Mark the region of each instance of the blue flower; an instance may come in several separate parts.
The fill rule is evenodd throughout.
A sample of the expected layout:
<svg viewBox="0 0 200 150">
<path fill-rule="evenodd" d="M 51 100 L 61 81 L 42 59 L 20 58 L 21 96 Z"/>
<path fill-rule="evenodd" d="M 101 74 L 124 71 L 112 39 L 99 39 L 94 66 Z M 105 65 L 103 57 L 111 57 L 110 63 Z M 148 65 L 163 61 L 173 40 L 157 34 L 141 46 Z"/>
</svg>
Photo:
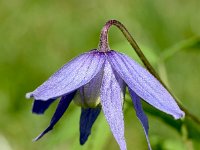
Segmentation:
<svg viewBox="0 0 200 150">
<path fill-rule="evenodd" d="M 73 99 L 75 103 L 81 106 L 80 129 L 80 143 L 84 144 L 90 134 L 92 126 L 102 109 L 114 137 L 119 145 L 121 150 L 127 150 L 124 135 L 124 130 L 123 107 L 125 91 L 127 86 L 132 99 L 137 116 L 143 126 L 149 149 L 151 149 L 150 143 L 148 137 L 148 120 L 142 108 L 141 99 L 158 109 L 172 116 L 176 119 L 178 119 L 184 116 L 184 112 L 180 110 L 180 109 L 173 98 L 157 79 L 144 68 L 127 56 L 121 53 L 111 50 L 104 51 L 104 52 L 94 49 L 77 57 L 66 64 L 35 90 L 33 92 L 27 93 L 26 97 L 29 98 L 33 97 L 34 99 L 33 110 L 32 108 L 33 113 L 43 114 L 50 104 L 60 97 L 60 101 L 48 127 L 35 140 L 39 139 L 49 131 L 53 129 L 54 125 L 57 123 L 64 113 Z"/>
</svg>

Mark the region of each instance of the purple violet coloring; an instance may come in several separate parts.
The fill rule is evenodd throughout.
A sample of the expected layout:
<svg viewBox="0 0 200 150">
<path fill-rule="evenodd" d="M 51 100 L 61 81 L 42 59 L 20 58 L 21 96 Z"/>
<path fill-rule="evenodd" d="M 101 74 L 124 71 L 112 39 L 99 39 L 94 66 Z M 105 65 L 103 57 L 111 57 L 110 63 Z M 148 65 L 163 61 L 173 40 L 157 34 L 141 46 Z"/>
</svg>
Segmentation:
<svg viewBox="0 0 200 150">
<path fill-rule="evenodd" d="M 142 107 L 141 100 L 145 101 L 156 108 L 172 116 L 176 119 L 184 117 L 184 112 L 179 107 L 173 98 L 157 79 L 143 67 L 126 55 L 109 49 L 107 36 L 109 27 L 113 24 L 106 24 L 102 30 L 100 42 L 98 49 L 94 49 L 75 58 L 63 66 L 46 81 L 32 92 L 26 94 L 27 99 L 28 98 L 34 97 L 32 112 L 38 114 L 43 114 L 45 111 L 56 99 L 60 98 L 60 101 L 48 127 L 40 135 L 34 139 L 36 141 L 48 132 L 53 129 L 54 126 L 59 120 L 67 109 L 72 100 L 78 105 L 81 106 L 80 127 L 80 144 L 83 145 L 87 140 L 91 132 L 91 129 L 101 110 L 101 108 L 109 125 L 112 133 L 121 150 L 127 150 L 124 134 L 124 124 L 123 109 L 124 97 L 126 89 L 126 86 L 130 94 L 137 116 L 143 127 L 149 150 L 151 150 L 151 148 L 148 136 L 148 129 L 149 129 L 147 116 L 145 114 Z"/>
</svg>

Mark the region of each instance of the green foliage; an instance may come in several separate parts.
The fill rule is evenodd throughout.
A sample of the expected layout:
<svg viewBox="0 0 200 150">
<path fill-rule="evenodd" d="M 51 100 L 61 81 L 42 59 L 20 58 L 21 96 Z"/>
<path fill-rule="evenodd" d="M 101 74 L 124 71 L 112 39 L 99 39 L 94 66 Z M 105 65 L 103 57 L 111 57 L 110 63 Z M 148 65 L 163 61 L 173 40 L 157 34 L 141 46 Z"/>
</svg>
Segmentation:
<svg viewBox="0 0 200 150">
<path fill-rule="evenodd" d="M 42 1 L 28 0 L 0 0 L 0 105 L 0 149 L 7 150 L 58 150 L 71 149 L 78 150 L 95 149 L 99 150 L 106 149 L 119 149 L 109 129 L 102 112 L 100 116 L 95 123 L 87 143 L 83 146 L 79 146 L 79 122 L 80 108 L 72 104 L 63 117 L 55 127 L 53 131 L 48 134 L 40 141 L 33 143 L 31 140 L 39 134 L 48 124 L 57 104 L 57 102 L 42 116 L 36 116 L 31 113 L 32 100 L 25 100 L 25 93 L 31 91 L 39 85 L 61 66 L 72 58 L 81 53 L 97 47 L 99 38 L 100 31 L 106 21 L 110 19 L 116 19 L 122 22 L 128 29 L 138 43 L 145 55 L 157 70 L 164 81 L 185 107 L 196 116 L 200 116 L 200 103 L 199 99 L 200 95 L 199 88 L 200 90 L 200 27 L 199 29 L 200 18 L 199 0 L 184 1 L 176 0 L 170 1 L 150 0 L 127 0 L 123 1 L 117 0 L 106 0 L 96 1 L 88 0 L 84 1 L 70 0 L 65 1 L 59 0 Z M 196 150 L 200 149 L 200 126 L 188 117 L 183 120 L 176 120 L 144 103 L 143 104 L 144 108 L 149 118 L 150 126 L 149 136 L 154 150 Z M 147 145 L 142 127 L 136 117 L 129 97 L 127 94 L 124 108 L 125 116 L 125 132 L 127 141 L 128 149 L 147 149 Z M 121 33 L 115 28 L 111 28 L 109 38 L 111 48 L 119 51 L 125 53 L 140 62 L 140 61 Z"/>
</svg>

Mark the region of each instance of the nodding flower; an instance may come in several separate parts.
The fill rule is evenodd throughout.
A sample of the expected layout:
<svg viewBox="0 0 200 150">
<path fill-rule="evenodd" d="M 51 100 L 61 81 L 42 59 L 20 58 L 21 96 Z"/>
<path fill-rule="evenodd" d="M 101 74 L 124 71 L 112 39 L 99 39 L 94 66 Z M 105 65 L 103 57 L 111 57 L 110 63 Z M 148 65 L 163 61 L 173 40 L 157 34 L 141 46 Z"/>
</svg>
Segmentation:
<svg viewBox="0 0 200 150">
<path fill-rule="evenodd" d="M 80 144 L 83 145 L 87 140 L 91 132 L 91 129 L 101 110 L 101 108 L 109 125 L 112 133 L 118 144 L 121 150 L 127 150 L 124 135 L 124 124 L 123 109 L 124 97 L 127 86 L 129 92 L 138 118 L 143 126 L 149 149 L 151 148 L 148 136 L 148 129 L 149 129 L 147 116 L 145 114 L 142 107 L 141 100 L 143 100 L 154 107 L 172 116 L 176 119 L 183 117 L 184 113 L 179 107 L 171 95 L 155 77 L 143 67 L 126 55 L 109 49 L 107 36 L 109 28 L 115 20 L 112 20 L 107 22 L 102 30 L 99 47 L 98 49 L 94 49 L 75 58 L 63 66 L 46 81 L 32 92 L 26 94 L 27 99 L 33 97 L 34 100 L 32 112 L 38 114 L 43 114 L 53 101 L 60 98 L 60 100 L 56 110 L 51 120 L 49 125 L 35 140 L 39 139 L 49 131 L 53 129 L 54 126 L 59 120 L 67 109 L 72 100 L 81 107 L 80 126 Z"/>
</svg>

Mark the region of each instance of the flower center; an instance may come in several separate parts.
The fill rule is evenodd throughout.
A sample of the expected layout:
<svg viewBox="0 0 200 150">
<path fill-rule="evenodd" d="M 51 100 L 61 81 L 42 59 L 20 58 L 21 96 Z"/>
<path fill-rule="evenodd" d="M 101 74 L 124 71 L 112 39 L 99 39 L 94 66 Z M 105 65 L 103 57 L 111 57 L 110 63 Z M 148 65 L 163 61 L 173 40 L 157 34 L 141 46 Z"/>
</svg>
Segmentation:
<svg viewBox="0 0 200 150">
<path fill-rule="evenodd" d="M 73 100 L 75 104 L 77 104 L 79 106 L 86 108 L 93 108 L 97 106 L 100 102 L 100 90 L 102 82 L 103 72 L 103 68 L 90 82 L 83 86 L 79 88 L 75 97 Z"/>
</svg>

